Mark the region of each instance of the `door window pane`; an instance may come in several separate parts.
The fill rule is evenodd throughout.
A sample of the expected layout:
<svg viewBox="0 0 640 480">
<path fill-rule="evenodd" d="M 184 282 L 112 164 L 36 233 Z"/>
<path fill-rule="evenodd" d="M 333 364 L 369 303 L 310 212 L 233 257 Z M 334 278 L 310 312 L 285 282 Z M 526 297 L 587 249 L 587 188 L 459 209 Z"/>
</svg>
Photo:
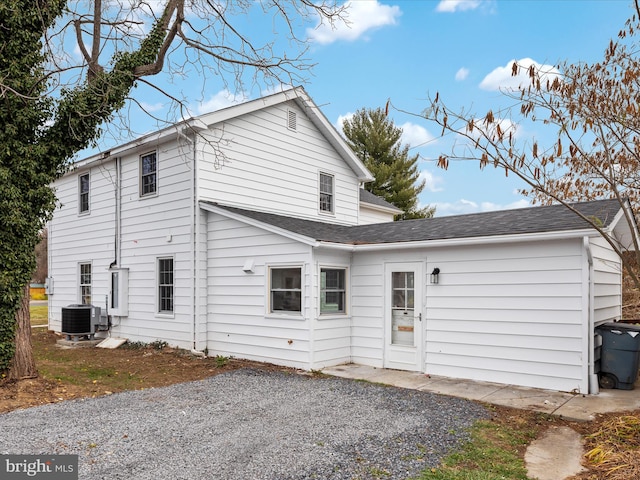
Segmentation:
<svg viewBox="0 0 640 480">
<path fill-rule="evenodd" d="M 414 346 L 414 333 L 415 325 L 414 302 L 415 295 L 414 284 L 414 272 L 392 272 L 392 287 L 391 328 L 392 332 L 391 339 L 391 343 L 395 345 L 410 346 Z"/>
</svg>

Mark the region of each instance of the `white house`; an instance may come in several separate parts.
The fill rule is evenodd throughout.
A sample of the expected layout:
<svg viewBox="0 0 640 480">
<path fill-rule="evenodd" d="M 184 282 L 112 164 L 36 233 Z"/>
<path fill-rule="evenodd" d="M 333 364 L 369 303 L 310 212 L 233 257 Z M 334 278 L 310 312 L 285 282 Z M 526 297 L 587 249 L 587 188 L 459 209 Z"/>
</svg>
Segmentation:
<svg viewBox="0 0 640 480">
<path fill-rule="evenodd" d="M 146 342 L 161 340 L 177 347 L 313 370 L 348 362 L 462 378 L 585 393 L 598 392 L 594 353 L 594 326 L 621 317 L 621 264 L 611 248 L 594 229 L 562 205 L 391 223 L 397 209 L 360 188 L 373 178 L 301 87 L 188 120 L 85 160 L 54 184 L 60 203 L 49 226 L 49 326 L 55 331 L 63 330 L 63 313 L 76 303 L 99 305 L 110 321 L 100 334 Z M 599 218 L 607 232 L 625 234 L 620 207 L 615 201 L 600 201 L 577 205 L 587 215 Z"/>
</svg>

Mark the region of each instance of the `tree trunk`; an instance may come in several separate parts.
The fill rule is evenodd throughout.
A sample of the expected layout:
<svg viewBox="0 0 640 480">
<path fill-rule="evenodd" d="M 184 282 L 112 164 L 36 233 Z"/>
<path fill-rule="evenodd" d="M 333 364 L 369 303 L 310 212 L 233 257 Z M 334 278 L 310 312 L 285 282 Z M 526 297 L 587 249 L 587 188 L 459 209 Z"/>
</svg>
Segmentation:
<svg viewBox="0 0 640 480">
<path fill-rule="evenodd" d="M 30 310 L 29 308 L 30 300 L 29 283 L 24 288 L 22 303 L 16 314 L 15 352 L 8 375 L 8 380 L 18 380 L 37 377 L 38 373 L 36 368 L 31 339 Z"/>
</svg>

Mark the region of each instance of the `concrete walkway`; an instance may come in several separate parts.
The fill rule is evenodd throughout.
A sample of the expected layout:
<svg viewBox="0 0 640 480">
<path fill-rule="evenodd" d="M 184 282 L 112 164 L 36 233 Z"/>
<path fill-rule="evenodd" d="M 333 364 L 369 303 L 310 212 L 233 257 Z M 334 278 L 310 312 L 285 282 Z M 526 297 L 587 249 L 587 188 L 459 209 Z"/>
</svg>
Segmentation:
<svg viewBox="0 0 640 480">
<path fill-rule="evenodd" d="M 601 390 L 598 395 L 571 394 L 562 392 L 475 381 L 446 378 L 410 372 L 377 368 L 353 364 L 324 368 L 321 373 L 344 378 L 364 380 L 371 382 L 459 397 L 486 403 L 556 415 L 568 420 L 581 421 L 591 421 L 600 413 L 620 412 L 640 409 L 640 379 L 633 390 Z M 527 449 L 525 459 L 528 476 L 533 479 L 544 480 L 562 480 L 572 476 L 583 470 L 581 463 L 583 452 L 582 437 L 574 430 L 567 427 L 550 429 L 540 438 L 531 443 Z"/>
<path fill-rule="evenodd" d="M 447 378 L 413 372 L 384 369 L 353 364 L 324 368 L 322 373 L 339 377 L 361 380 L 453 396 L 499 405 L 556 415 L 568 420 L 581 421 L 592 421 L 598 413 L 604 413 L 640 409 L 640 385 L 633 390 L 601 390 L 599 395 L 585 395 L 500 384 Z"/>
</svg>

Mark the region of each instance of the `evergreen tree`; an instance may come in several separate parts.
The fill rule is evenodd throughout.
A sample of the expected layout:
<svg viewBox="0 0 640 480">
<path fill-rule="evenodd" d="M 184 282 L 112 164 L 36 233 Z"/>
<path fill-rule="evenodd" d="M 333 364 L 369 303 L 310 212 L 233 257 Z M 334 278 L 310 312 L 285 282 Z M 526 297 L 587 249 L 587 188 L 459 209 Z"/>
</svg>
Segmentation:
<svg viewBox="0 0 640 480">
<path fill-rule="evenodd" d="M 376 180 L 366 184 L 365 188 L 372 193 L 384 199 L 404 212 L 394 219 L 399 220 L 433 217 L 436 209 L 431 207 L 418 208 L 419 202 L 418 196 L 425 187 L 425 180 L 419 181 L 418 155 L 409 156 L 409 145 L 402 146 L 400 140 L 402 133 L 402 129 L 394 125 L 393 121 L 389 119 L 383 109 L 368 109 L 364 108 L 357 111 L 352 118 L 344 121 L 342 128 L 348 144 L 374 176 Z"/>
</svg>

